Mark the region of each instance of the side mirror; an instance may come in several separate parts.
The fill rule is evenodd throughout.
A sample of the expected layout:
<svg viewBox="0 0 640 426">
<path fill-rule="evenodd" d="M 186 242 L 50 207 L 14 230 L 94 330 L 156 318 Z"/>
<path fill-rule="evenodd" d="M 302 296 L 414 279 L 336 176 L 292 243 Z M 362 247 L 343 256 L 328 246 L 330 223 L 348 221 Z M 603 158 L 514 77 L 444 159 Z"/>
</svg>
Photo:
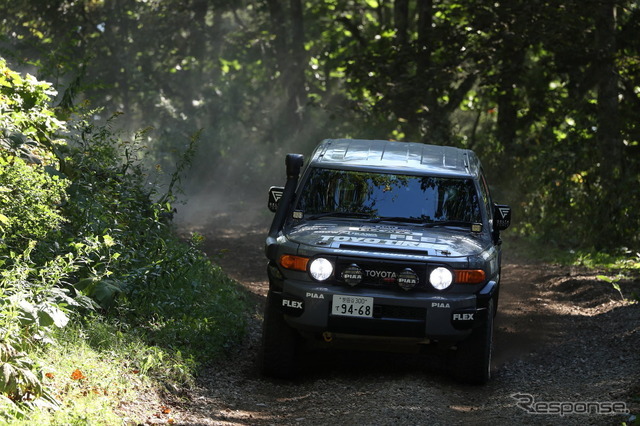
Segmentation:
<svg viewBox="0 0 640 426">
<path fill-rule="evenodd" d="M 277 209 L 280 200 L 284 192 L 284 187 L 271 186 L 269 190 L 268 207 L 270 211 L 275 213 Z"/>
<path fill-rule="evenodd" d="M 494 204 L 494 217 L 493 226 L 495 231 L 501 231 L 506 229 L 510 226 L 511 220 L 511 210 L 510 206 L 506 205 Z"/>
</svg>

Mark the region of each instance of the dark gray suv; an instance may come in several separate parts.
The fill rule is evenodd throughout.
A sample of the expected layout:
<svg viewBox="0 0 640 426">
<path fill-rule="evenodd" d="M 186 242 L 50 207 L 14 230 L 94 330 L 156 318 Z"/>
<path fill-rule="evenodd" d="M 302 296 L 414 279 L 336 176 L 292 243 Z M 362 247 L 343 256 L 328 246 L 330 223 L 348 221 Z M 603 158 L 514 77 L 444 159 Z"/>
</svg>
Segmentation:
<svg viewBox="0 0 640 426">
<path fill-rule="evenodd" d="M 501 248 L 500 232 L 510 225 L 511 208 L 494 204 L 478 158 L 472 151 L 449 147 L 391 141 L 342 139 L 322 141 L 315 150 L 302 174 L 303 157 L 297 153 L 286 156 L 287 181 L 284 187 L 272 187 L 269 192 L 269 207 L 275 214 L 266 242 L 269 288 L 265 310 L 260 360 L 263 374 L 274 377 L 290 378 L 296 375 L 301 358 L 300 349 L 305 342 L 323 345 L 365 348 L 387 348 L 415 350 L 427 345 L 436 345 L 449 351 L 455 361 L 455 374 L 462 382 L 485 383 L 490 375 L 494 315 L 497 310 L 500 284 Z"/>
</svg>

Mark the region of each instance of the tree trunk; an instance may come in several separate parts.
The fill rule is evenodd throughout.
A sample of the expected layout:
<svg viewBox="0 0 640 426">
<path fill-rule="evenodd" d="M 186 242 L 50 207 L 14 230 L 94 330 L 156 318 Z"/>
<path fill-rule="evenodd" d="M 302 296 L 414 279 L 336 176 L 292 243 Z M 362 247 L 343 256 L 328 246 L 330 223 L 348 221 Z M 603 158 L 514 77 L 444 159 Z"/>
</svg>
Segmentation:
<svg viewBox="0 0 640 426">
<path fill-rule="evenodd" d="M 289 111 L 296 122 L 297 127 L 302 123 L 303 113 L 303 109 L 307 102 L 305 83 L 305 69 L 306 55 L 305 46 L 303 10 L 301 0 L 290 0 L 291 32 L 291 51 L 290 78 L 288 90 L 289 99 L 288 106 Z"/>
<path fill-rule="evenodd" d="M 400 48 L 405 48 L 408 44 L 408 27 L 409 9 L 408 0 L 395 0 L 394 5 L 394 21 L 395 27 L 397 34 L 398 44 L 402 47 Z"/>
<path fill-rule="evenodd" d="M 274 47 L 277 65 L 279 68 L 283 64 L 286 53 L 286 28 L 284 24 L 284 14 L 279 0 L 267 0 L 268 7 L 271 21 L 271 27 L 272 31 L 275 36 L 274 43 Z"/>
<path fill-rule="evenodd" d="M 433 21 L 433 0 L 425 0 L 419 2 L 417 11 L 418 15 L 417 73 L 416 78 L 416 90 L 420 93 L 419 97 L 427 110 L 423 113 L 423 134 L 422 141 L 426 143 L 446 144 L 449 139 L 449 129 L 448 118 L 444 116 L 438 103 L 437 83 L 435 81 L 432 59 L 433 47 L 434 44 L 432 27 Z"/>
<path fill-rule="evenodd" d="M 518 148 L 514 143 L 518 126 L 518 98 L 516 89 L 520 83 L 520 78 L 522 72 L 526 49 L 514 39 L 514 34 L 506 33 L 502 41 L 502 49 L 500 53 L 500 76 L 498 84 L 498 97 L 497 101 L 498 107 L 497 125 L 496 136 L 501 146 L 505 148 L 510 153 L 513 158 L 526 154 L 517 149 Z"/>
<path fill-rule="evenodd" d="M 417 52 L 418 56 L 418 74 L 424 74 L 429 68 L 431 63 L 432 45 L 433 4 L 433 0 L 424 0 L 419 2 L 418 9 L 418 49 L 421 49 Z"/>
<path fill-rule="evenodd" d="M 602 158 L 602 168 L 603 178 L 611 183 L 620 176 L 621 168 L 621 144 L 620 129 L 618 121 L 618 76 L 615 64 L 616 41 L 615 32 L 615 6 L 612 0 L 603 0 L 596 21 L 596 39 L 598 56 L 597 61 L 599 65 L 598 70 L 598 82 L 597 105 L 598 127 L 597 136 Z"/>
<path fill-rule="evenodd" d="M 284 102 L 277 117 L 278 127 L 283 134 L 289 134 L 298 130 L 302 122 L 302 112 L 307 101 L 304 75 L 306 56 L 304 44 L 304 28 L 302 0 L 290 0 L 287 10 L 279 0 L 267 0 L 273 34 L 275 35 L 274 46 L 276 61 L 276 67 L 280 74 L 278 80 L 284 93 Z"/>
<path fill-rule="evenodd" d="M 602 0 L 598 10 L 595 24 L 596 34 L 598 86 L 597 99 L 597 141 L 600 153 L 600 167 L 602 190 L 599 202 L 598 225 L 597 229 L 599 234 L 597 240 L 603 247 L 610 247 L 618 239 L 615 231 L 620 228 L 615 225 L 624 218 L 620 217 L 621 204 L 619 184 L 621 180 L 622 168 L 622 149 L 620 127 L 618 120 L 619 107 L 618 102 L 618 75 L 615 63 L 616 43 L 616 10 L 614 0 Z"/>
</svg>

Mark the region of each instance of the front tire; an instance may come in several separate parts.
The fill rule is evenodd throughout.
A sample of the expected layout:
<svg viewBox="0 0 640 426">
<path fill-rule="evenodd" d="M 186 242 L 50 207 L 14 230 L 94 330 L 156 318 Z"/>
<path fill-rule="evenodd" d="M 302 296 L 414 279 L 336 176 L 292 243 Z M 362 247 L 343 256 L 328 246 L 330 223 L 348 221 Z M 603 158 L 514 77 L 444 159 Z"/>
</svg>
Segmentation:
<svg viewBox="0 0 640 426">
<path fill-rule="evenodd" d="M 491 376 L 491 362 L 493 347 L 494 300 L 491 299 L 487 307 L 486 322 L 479 327 L 473 330 L 469 337 L 457 345 L 455 368 L 455 375 L 458 380 L 464 383 L 479 385 L 487 383 Z"/>
<path fill-rule="evenodd" d="M 272 296 L 272 292 L 269 292 L 266 302 L 264 317 L 261 348 L 259 361 L 261 373 L 266 376 L 275 378 L 290 379 L 295 377 L 298 372 L 298 356 L 300 345 L 300 338 L 296 331 L 289 326 L 284 319 L 284 317 L 277 304 L 277 298 Z"/>
</svg>

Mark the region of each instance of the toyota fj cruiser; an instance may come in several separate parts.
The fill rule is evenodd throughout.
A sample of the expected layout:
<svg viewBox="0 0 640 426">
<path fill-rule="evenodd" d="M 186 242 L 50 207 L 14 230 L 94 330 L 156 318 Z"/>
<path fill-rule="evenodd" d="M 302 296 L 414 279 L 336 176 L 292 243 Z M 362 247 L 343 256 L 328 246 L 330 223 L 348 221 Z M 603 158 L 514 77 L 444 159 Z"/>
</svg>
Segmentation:
<svg viewBox="0 0 640 426">
<path fill-rule="evenodd" d="M 497 310 L 500 284 L 501 248 L 500 232 L 510 225 L 511 210 L 508 206 L 493 204 L 479 159 L 472 151 L 450 147 L 390 141 L 341 139 L 321 141 L 301 175 L 302 155 L 288 154 L 285 161 L 287 177 L 285 187 L 270 187 L 269 207 L 275 214 L 265 245 L 269 286 L 265 310 L 260 361 L 263 374 L 274 377 L 291 378 L 297 373 L 301 344 L 306 341 L 327 345 L 355 342 L 358 348 L 397 346 L 416 349 L 428 344 L 443 347 L 453 356 L 455 375 L 464 382 L 485 383 L 490 377 L 494 314 Z"/>
</svg>

